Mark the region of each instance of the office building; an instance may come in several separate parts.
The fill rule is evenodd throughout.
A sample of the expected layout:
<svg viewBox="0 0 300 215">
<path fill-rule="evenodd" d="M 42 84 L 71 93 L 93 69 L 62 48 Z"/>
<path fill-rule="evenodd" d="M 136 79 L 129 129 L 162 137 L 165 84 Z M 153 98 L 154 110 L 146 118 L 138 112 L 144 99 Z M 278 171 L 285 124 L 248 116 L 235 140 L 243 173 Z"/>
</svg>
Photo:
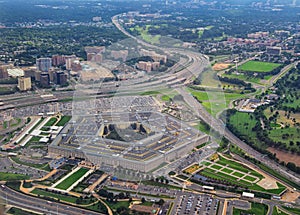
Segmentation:
<svg viewBox="0 0 300 215">
<path fill-rule="evenodd" d="M 38 70 L 42 72 L 49 72 L 49 71 L 52 66 L 52 59 L 50 58 L 40 58 L 36 60 L 36 65 Z"/>
<path fill-rule="evenodd" d="M 32 86 L 31 85 L 31 78 L 29 77 L 24 78 L 26 77 L 19 77 L 18 80 L 18 87 L 20 91 L 25 91 L 30 90 Z"/>
<path fill-rule="evenodd" d="M 67 74 L 66 74 L 62 71 L 57 71 L 59 72 L 55 72 L 54 75 L 54 83 L 58 85 L 66 85 L 67 83 Z"/>
<path fill-rule="evenodd" d="M 41 87 L 46 87 L 44 88 L 50 87 L 50 77 L 48 73 L 41 73 L 40 76 L 40 83 Z"/>
<path fill-rule="evenodd" d="M 9 67 L 9 65 L 0 65 L 0 79 L 7 79 L 8 77 L 8 70 L 7 70 Z"/>
</svg>

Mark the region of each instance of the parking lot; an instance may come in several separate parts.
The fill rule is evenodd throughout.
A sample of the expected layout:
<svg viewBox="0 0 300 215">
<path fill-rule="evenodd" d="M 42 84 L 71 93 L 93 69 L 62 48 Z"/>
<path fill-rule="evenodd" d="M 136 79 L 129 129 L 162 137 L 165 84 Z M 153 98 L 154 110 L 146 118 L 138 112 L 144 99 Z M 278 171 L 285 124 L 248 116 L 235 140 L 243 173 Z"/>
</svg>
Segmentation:
<svg viewBox="0 0 300 215">
<path fill-rule="evenodd" d="M 176 203 L 173 208 L 172 214 L 181 215 L 188 214 L 188 215 L 192 214 L 209 215 L 213 215 L 217 214 L 219 200 L 211 197 L 210 195 L 203 195 L 189 194 L 185 193 L 185 194 L 180 196 L 176 199 Z"/>
</svg>

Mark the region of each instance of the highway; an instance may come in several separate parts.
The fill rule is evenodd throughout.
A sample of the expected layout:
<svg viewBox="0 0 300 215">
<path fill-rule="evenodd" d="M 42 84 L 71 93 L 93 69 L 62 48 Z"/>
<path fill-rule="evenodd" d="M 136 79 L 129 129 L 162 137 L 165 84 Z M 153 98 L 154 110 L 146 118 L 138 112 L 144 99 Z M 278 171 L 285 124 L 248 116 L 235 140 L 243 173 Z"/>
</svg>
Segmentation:
<svg viewBox="0 0 300 215">
<path fill-rule="evenodd" d="M 262 154 L 255 150 L 237 137 L 227 128 L 221 120 L 216 119 L 206 111 L 204 107 L 189 93 L 182 88 L 176 88 L 179 94 L 181 94 L 186 102 L 194 110 L 198 117 L 211 126 L 212 129 L 218 132 L 226 138 L 232 143 L 236 145 L 253 157 L 257 160 L 263 163 L 269 167 L 283 174 L 291 180 L 297 183 L 300 183 L 300 175 L 287 170 L 287 168 L 280 166 L 275 162 L 267 158 Z M 131 38 L 136 40 L 137 42 L 149 47 L 160 49 L 166 52 L 176 52 L 189 57 L 193 63 L 187 68 L 186 68 L 179 72 L 181 76 L 187 78 L 192 77 L 187 74 L 193 74 L 194 71 L 201 72 L 209 63 L 206 57 L 199 57 L 202 55 L 189 51 L 183 51 L 179 49 L 175 49 L 161 48 L 147 43 L 133 36 L 126 31 L 121 25 L 118 21 L 119 15 L 117 15 L 112 18 L 113 22 L 118 29 L 126 35 Z"/>
<path fill-rule="evenodd" d="M 93 215 L 98 215 L 102 213 L 100 213 L 71 206 L 72 205 L 67 205 L 55 202 L 49 202 L 40 198 L 38 198 L 20 193 L 13 190 L 5 186 L 4 189 L 1 185 L 0 191 L 0 195 L 6 205 L 10 205 L 26 209 L 35 211 L 40 213 L 49 214 L 54 214 L 75 215 L 80 215 L 84 214 Z"/>
<path fill-rule="evenodd" d="M 297 183 L 300 183 L 300 176 L 297 174 L 287 170 L 285 167 L 279 166 L 276 162 L 272 161 L 264 156 L 262 154 L 255 150 L 237 137 L 227 128 L 226 127 L 221 120 L 216 119 L 206 111 L 204 107 L 189 93 L 187 92 L 183 89 L 177 88 L 179 89 L 176 89 L 183 97 L 186 102 L 193 108 L 198 117 L 211 126 L 212 129 L 217 131 L 222 135 L 227 138 L 230 142 L 236 145 L 246 152 L 248 154 L 253 157 L 257 160 L 271 168 L 283 174 L 287 177 L 293 181 Z"/>
<path fill-rule="evenodd" d="M 118 21 L 119 14 L 112 18 L 112 21 L 119 30 L 129 37 L 135 40 L 142 45 L 162 50 L 168 53 L 175 52 L 187 57 L 187 59 L 180 59 L 180 65 L 176 65 L 171 68 L 164 74 L 157 76 L 148 76 L 135 80 L 121 81 L 119 87 L 116 87 L 116 82 L 107 82 L 101 83 L 101 87 L 96 89 L 89 89 L 89 85 L 83 85 L 83 90 L 85 90 L 89 93 L 86 95 L 93 97 L 98 96 L 98 97 L 107 95 L 110 92 L 116 91 L 116 95 L 124 93 L 138 92 L 141 91 L 156 90 L 162 88 L 175 88 L 184 98 L 187 104 L 193 108 L 196 114 L 205 122 L 210 125 L 212 129 L 217 131 L 233 143 L 262 163 L 283 174 L 297 183 L 300 183 L 300 176 L 297 174 L 289 171 L 275 162 L 268 159 L 245 143 L 228 130 L 222 121 L 216 119 L 208 113 L 205 109 L 193 96 L 182 88 L 179 87 L 182 86 L 193 77 L 198 76 L 209 63 L 207 57 L 199 53 L 197 53 L 187 50 L 183 50 L 175 48 L 162 48 L 147 43 L 131 35 L 122 27 Z M 1 97 L 2 101 L 7 105 L 13 107 L 51 102 L 53 100 L 42 99 L 40 94 L 21 94 L 14 96 L 7 96 Z M 54 100 L 59 100 L 69 98 L 73 98 L 74 91 L 68 91 L 64 92 L 52 92 L 54 96 Z M 183 67 L 181 70 L 177 72 L 178 67 L 182 65 Z M 101 92 L 101 95 L 95 95 L 100 92 Z"/>
</svg>

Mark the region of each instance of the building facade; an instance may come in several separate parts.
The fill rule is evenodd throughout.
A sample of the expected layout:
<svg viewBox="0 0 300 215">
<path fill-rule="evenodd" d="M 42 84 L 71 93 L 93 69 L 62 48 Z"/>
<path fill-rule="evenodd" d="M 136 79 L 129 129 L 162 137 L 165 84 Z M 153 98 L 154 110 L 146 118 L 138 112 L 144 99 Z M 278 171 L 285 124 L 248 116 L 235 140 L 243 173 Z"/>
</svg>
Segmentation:
<svg viewBox="0 0 300 215">
<path fill-rule="evenodd" d="M 29 77 L 19 77 L 18 80 L 18 87 L 20 91 L 25 91 L 30 90 L 32 86 L 31 83 L 31 78 Z"/>
</svg>

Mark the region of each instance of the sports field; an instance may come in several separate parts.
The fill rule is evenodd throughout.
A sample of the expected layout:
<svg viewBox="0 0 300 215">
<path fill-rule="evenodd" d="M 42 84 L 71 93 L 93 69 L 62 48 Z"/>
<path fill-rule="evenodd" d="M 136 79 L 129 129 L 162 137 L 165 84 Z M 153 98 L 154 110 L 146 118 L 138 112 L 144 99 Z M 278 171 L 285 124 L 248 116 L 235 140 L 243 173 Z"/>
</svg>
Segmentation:
<svg viewBox="0 0 300 215">
<path fill-rule="evenodd" d="M 56 186 L 55 188 L 62 189 L 62 190 L 66 190 L 74 183 L 78 180 L 89 171 L 89 169 L 83 168 L 80 169 L 71 175 L 63 181 Z"/>
<path fill-rule="evenodd" d="M 238 67 L 238 70 L 243 71 L 260 72 L 269 72 L 280 66 L 281 64 L 265 62 L 255 61 L 249 61 L 245 63 Z"/>
</svg>

